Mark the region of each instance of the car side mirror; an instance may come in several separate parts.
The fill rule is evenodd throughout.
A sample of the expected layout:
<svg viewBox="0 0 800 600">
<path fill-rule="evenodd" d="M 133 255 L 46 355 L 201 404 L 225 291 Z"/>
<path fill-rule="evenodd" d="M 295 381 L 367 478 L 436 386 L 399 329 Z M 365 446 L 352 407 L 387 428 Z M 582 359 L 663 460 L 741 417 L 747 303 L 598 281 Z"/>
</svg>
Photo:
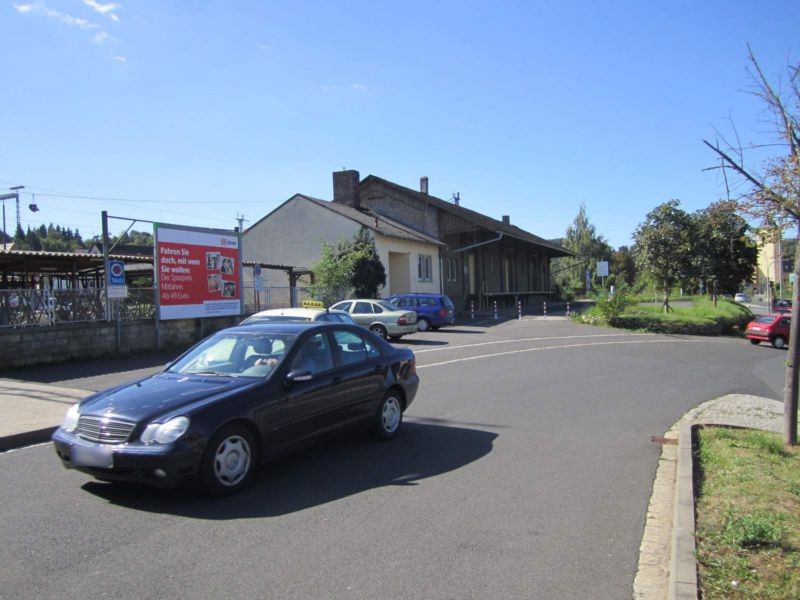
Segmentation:
<svg viewBox="0 0 800 600">
<path fill-rule="evenodd" d="M 287 383 L 292 384 L 298 382 L 310 381 L 313 377 L 312 373 L 309 371 L 293 370 L 288 373 L 286 377 Z"/>
</svg>

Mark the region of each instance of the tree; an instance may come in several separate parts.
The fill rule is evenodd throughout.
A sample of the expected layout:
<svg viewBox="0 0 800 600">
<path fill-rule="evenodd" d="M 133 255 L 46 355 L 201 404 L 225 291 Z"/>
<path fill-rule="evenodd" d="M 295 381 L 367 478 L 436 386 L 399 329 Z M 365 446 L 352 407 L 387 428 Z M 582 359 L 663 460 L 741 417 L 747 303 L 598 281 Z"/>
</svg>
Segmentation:
<svg viewBox="0 0 800 600">
<path fill-rule="evenodd" d="M 617 277 L 617 280 L 623 282 L 629 286 L 633 285 L 636 277 L 636 268 L 633 254 L 627 246 L 620 246 L 616 251 L 612 252 L 611 259 L 611 273 Z"/>
<path fill-rule="evenodd" d="M 729 201 L 719 201 L 693 215 L 696 235 L 694 253 L 694 274 L 706 283 L 713 291 L 716 299 L 717 292 L 721 291 L 733 294 L 740 289 L 741 283 L 751 279 L 757 260 L 757 245 L 749 234 L 750 227 L 744 218 L 738 215 L 736 204 Z"/>
<path fill-rule="evenodd" d="M 346 240 L 340 240 L 330 244 L 322 241 L 322 255 L 319 261 L 312 266 L 312 270 L 314 277 L 314 283 L 311 287 L 316 296 L 327 305 L 333 304 L 349 296 L 352 289 L 352 243 Z"/>
<path fill-rule="evenodd" d="M 351 240 L 339 240 L 333 243 L 322 242 L 322 257 L 312 268 L 315 282 L 312 288 L 317 296 L 326 304 L 330 305 L 352 294 L 360 298 L 377 298 L 379 288 L 385 285 L 386 281 L 385 269 L 378 256 L 374 241 L 367 228 L 362 226 Z"/>
<path fill-rule="evenodd" d="M 692 244 L 694 229 L 691 216 L 680 208 L 680 200 L 671 200 L 657 207 L 647 215 L 645 221 L 638 226 L 634 235 L 635 243 L 634 253 L 637 267 L 651 276 L 654 281 L 663 293 L 663 312 L 670 311 L 669 299 L 672 288 L 678 283 L 686 280 L 692 271 L 693 248 Z"/>
<path fill-rule="evenodd" d="M 734 145 L 724 140 L 722 148 L 718 139 L 713 143 L 703 140 L 720 161 L 720 166 L 727 185 L 727 174 L 732 173 L 744 186 L 745 191 L 735 200 L 745 212 L 768 223 L 782 223 L 785 218 L 794 223 L 800 236 L 800 64 L 787 65 L 788 91 L 777 91 L 764 74 L 748 44 L 749 74 L 755 86 L 751 92 L 761 100 L 771 120 L 772 133 L 777 145 L 770 146 L 781 150 L 763 160 L 760 168 L 745 167 L 745 151 L 740 142 Z M 788 356 L 784 392 L 784 444 L 797 445 L 798 394 L 800 389 L 800 285 L 793 285 L 793 303 Z M 800 255 L 796 250 L 794 261 L 795 281 L 800 281 Z M 749 145 L 746 150 L 753 151 L 757 146 Z"/>
<path fill-rule="evenodd" d="M 561 242 L 562 246 L 574 252 L 578 256 L 555 259 L 552 272 L 557 273 L 557 282 L 560 287 L 566 289 L 579 290 L 585 287 L 585 272 L 588 268 L 593 273 L 597 261 L 610 258 L 612 250 L 610 246 L 602 235 L 597 234 L 595 226 L 591 224 L 586 213 L 586 206 L 582 202 L 578 213 L 573 222 L 566 230 L 566 236 Z"/>
<path fill-rule="evenodd" d="M 366 227 L 362 226 L 353 239 L 353 266 L 352 283 L 356 297 L 361 298 L 377 298 L 378 290 L 386 284 L 386 274 L 385 269 L 378 255 L 374 240 Z"/>
</svg>

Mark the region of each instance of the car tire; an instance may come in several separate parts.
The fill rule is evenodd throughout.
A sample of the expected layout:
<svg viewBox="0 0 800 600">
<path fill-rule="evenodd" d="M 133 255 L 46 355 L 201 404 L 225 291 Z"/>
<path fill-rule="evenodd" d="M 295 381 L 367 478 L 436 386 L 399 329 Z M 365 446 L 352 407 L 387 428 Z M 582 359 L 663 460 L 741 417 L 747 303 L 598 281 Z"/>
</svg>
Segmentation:
<svg viewBox="0 0 800 600">
<path fill-rule="evenodd" d="M 431 329 L 431 324 L 428 319 L 424 317 L 420 317 L 418 320 L 418 331 L 425 332 Z"/>
<path fill-rule="evenodd" d="M 390 390 L 383 397 L 378 408 L 374 430 L 375 435 L 378 439 L 385 440 L 391 439 L 397 435 L 402 425 L 403 413 L 403 401 L 399 392 L 395 390 Z"/>
<path fill-rule="evenodd" d="M 225 496 L 235 494 L 245 487 L 250 482 L 257 463 L 257 450 L 254 438 L 247 428 L 239 424 L 232 424 L 222 428 L 216 432 L 209 442 L 205 452 L 201 469 L 202 484 L 205 491 L 215 496 Z"/>
<path fill-rule="evenodd" d="M 388 333 L 386 329 L 383 325 L 379 324 L 374 324 L 369 327 L 370 332 L 371 331 L 380 337 L 384 339 L 388 339 Z"/>
<path fill-rule="evenodd" d="M 786 339 L 782 336 L 777 336 L 772 339 L 772 346 L 777 349 L 783 349 L 785 346 Z"/>
<path fill-rule="evenodd" d="M 749 339 L 750 343 L 754 345 L 758 345 L 760 342 L 760 340 L 756 339 Z"/>
<path fill-rule="evenodd" d="M 394 336 L 389 336 L 389 339 L 393 342 L 397 342 L 401 340 L 402 336 L 398 335 Z"/>
</svg>

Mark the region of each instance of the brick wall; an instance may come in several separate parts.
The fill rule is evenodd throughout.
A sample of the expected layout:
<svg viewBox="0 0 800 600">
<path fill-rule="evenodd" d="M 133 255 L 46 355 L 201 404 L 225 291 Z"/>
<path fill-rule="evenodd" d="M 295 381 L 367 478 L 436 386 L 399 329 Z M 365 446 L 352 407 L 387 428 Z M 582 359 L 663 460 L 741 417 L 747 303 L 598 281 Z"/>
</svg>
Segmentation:
<svg viewBox="0 0 800 600">
<path fill-rule="evenodd" d="M 119 351 L 117 339 L 117 323 L 111 322 L 69 323 L 38 327 L 0 329 L 0 370 L 18 367 L 88 359 L 133 353 L 154 351 L 156 344 L 155 320 L 123 321 L 119 323 Z M 195 342 L 215 331 L 236 324 L 240 317 L 220 317 L 205 319 L 188 319 L 164 321 L 160 323 L 160 347 L 187 348 Z"/>
</svg>

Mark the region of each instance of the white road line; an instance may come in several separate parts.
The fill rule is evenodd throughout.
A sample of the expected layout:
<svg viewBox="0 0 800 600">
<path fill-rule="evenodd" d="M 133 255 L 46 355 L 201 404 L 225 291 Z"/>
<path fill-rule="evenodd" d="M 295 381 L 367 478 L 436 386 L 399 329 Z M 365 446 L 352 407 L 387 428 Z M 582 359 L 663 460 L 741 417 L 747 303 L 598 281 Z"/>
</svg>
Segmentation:
<svg viewBox="0 0 800 600">
<path fill-rule="evenodd" d="M 665 343 L 730 343 L 724 341 L 697 339 L 667 339 L 659 338 L 657 339 L 643 340 L 611 341 L 577 344 L 569 344 L 539 348 L 532 348 L 508 351 L 497 353 L 454 359 L 426 365 L 417 365 L 416 370 L 468 361 L 491 358 L 521 353 L 534 352 L 549 350 L 558 350 L 562 349 L 594 346 L 636 344 Z M 601 337 L 599 336 L 588 336 L 591 337 Z"/>
<path fill-rule="evenodd" d="M 444 347 L 419 350 L 414 350 L 414 354 L 421 354 L 431 352 L 435 352 L 475 347 L 498 344 L 504 344 L 522 342 L 573 339 L 595 338 L 614 337 L 645 336 L 651 336 L 656 334 L 646 333 L 632 333 L 616 334 L 599 334 L 566 336 L 557 336 L 500 340 L 487 342 L 483 342 L 471 344 L 455 345 Z"/>
<path fill-rule="evenodd" d="M 0 453 L 0 457 L 33 448 L 44 446 L 51 445 L 52 442 L 48 441 L 46 442 L 42 442 L 37 444 L 33 444 L 17 448 L 13 448 Z"/>
</svg>

